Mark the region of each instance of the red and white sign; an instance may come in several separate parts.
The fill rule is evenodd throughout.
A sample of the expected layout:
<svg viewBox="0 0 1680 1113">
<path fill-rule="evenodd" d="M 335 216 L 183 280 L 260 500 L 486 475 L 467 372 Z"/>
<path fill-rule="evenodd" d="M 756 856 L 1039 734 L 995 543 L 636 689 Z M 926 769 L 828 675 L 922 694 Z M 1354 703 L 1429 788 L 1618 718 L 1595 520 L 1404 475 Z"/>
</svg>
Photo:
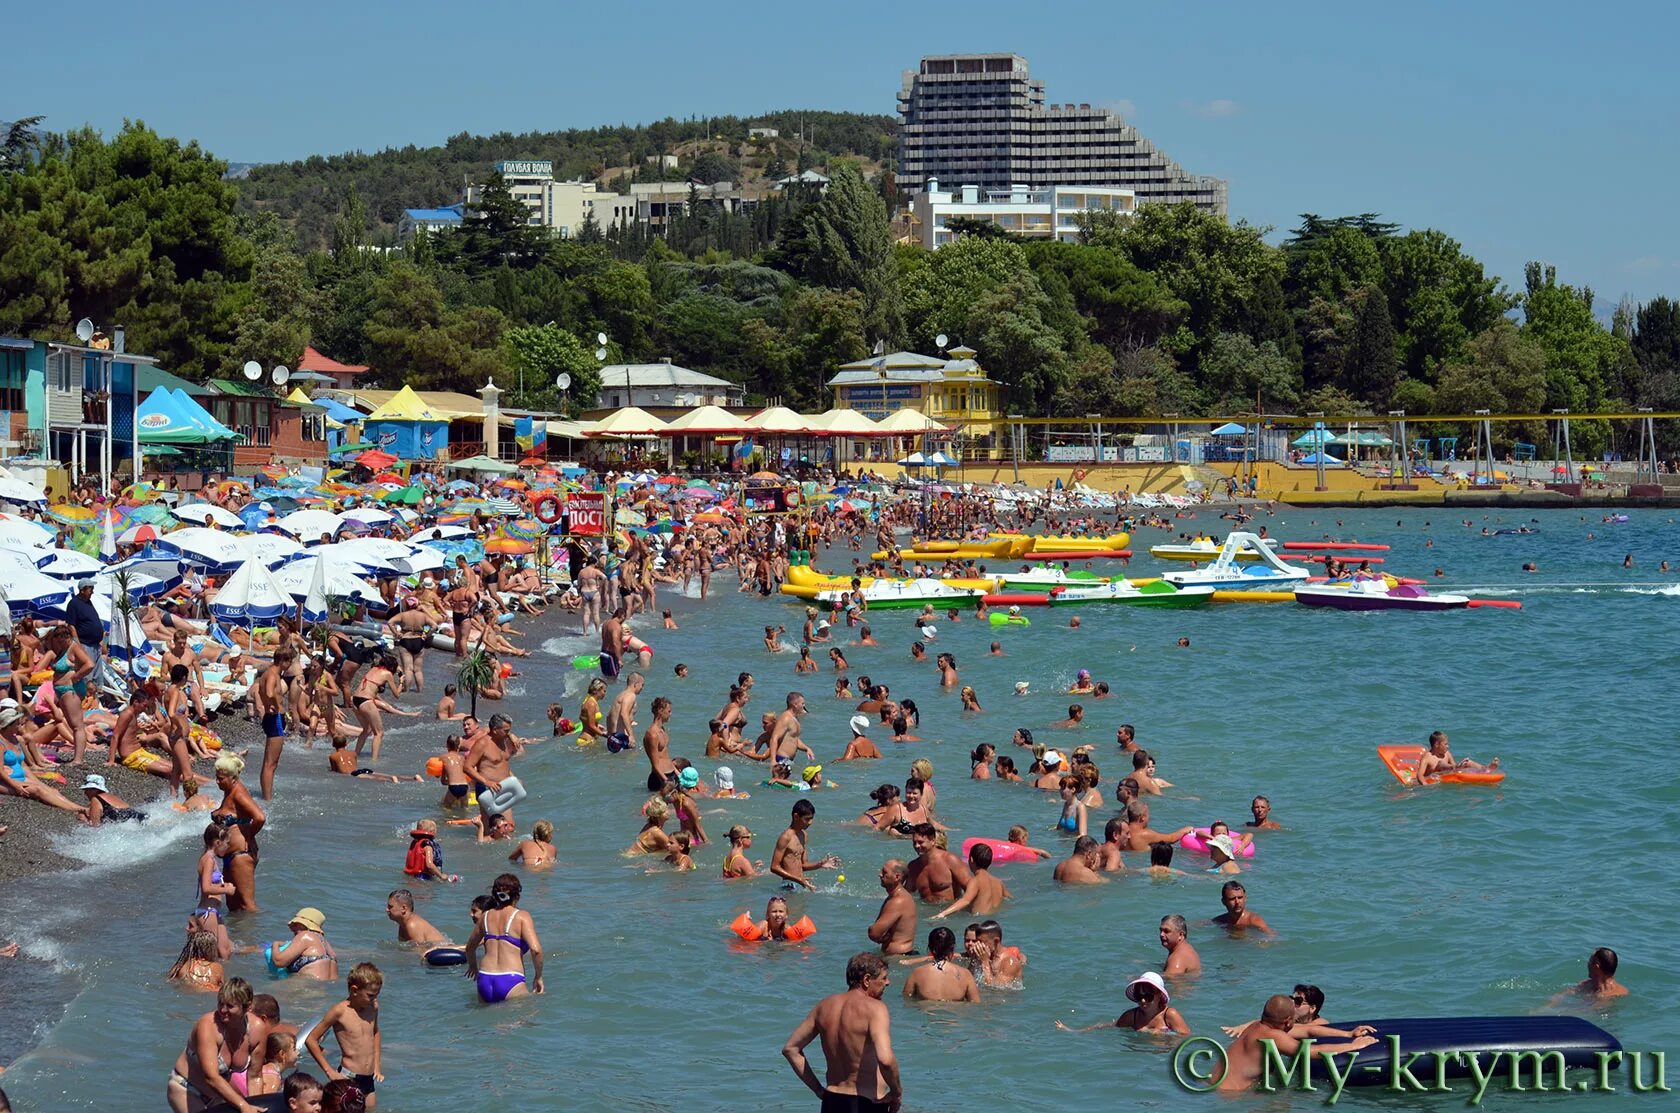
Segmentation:
<svg viewBox="0 0 1680 1113">
<path fill-rule="evenodd" d="M 596 536 L 604 535 L 606 525 L 606 496 L 604 492 L 570 492 L 566 498 L 566 509 L 568 516 L 569 531 L 574 534 Z"/>
</svg>

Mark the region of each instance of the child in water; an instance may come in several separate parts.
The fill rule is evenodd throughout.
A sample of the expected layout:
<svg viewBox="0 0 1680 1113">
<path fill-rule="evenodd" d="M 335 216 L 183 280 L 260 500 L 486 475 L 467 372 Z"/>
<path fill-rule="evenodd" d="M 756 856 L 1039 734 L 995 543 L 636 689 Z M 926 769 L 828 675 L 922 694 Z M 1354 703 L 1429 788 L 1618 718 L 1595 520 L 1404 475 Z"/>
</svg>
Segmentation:
<svg viewBox="0 0 1680 1113">
<path fill-rule="evenodd" d="M 663 860 L 679 871 L 695 870 L 697 868 L 690 854 L 692 843 L 691 836 L 685 831 L 679 831 L 671 836 L 669 848 Z"/>
</svg>

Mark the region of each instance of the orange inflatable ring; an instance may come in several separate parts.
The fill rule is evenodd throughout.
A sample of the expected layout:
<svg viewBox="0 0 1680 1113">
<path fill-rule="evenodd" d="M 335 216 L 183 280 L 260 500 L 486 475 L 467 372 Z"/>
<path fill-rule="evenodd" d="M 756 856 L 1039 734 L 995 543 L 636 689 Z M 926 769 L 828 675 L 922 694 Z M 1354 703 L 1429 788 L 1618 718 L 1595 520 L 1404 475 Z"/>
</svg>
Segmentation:
<svg viewBox="0 0 1680 1113">
<path fill-rule="evenodd" d="M 750 942 L 765 941 L 771 938 L 767 929 L 762 929 L 756 924 L 748 913 L 743 912 L 730 924 L 730 929 L 742 939 Z M 808 916 L 803 916 L 800 920 L 787 924 L 785 928 L 785 940 L 795 942 L 803 940 L 815 934 L 817 929 Z"/>
<path fill-rule="evenodd" d="M 441 777 L 444 771 L 444 763 L 442 757 L 438 756 L 432 756 L 427 761 L 425 765 L 425 771 L 428 776 L 434 778 Z"/>
<path fill-rule="evenodd" d="M 561 518 L 562 506 L 559 498 L 551 494 L 547 494 L 538 498 L 533 506 L 533 513 L 537 519 L 547 525 L 553 525 Z"/>
</svg>

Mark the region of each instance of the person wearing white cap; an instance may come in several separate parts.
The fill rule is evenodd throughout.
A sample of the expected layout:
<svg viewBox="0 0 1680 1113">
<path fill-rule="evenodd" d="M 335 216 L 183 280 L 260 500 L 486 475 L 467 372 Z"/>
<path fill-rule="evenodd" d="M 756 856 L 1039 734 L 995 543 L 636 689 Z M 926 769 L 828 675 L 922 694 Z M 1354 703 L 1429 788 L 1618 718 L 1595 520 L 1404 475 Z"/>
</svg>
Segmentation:
<svg viewBox="0 0 1680 1113">
<path fill-rule="evenodd" d="M 89 826 L 98 826 L 106 819 L 116 822 L 128 820 L 144 823 L 146 814 L 136 810 L 125 801 L 109 792 L 105 778 L 97 774 L 87 774 L 81 787 L 88 801 L 87 814 Z"/>
<path fill-rule="evenodd" d="M 1170 1005 L 1170 994 L 1161 976 L 1153 971 L 1146 971 L 1128 983 L 1124 991 L 1126 998 L 1135 1003 L 1110 1024 L 1103 1023 L 1075 1029 L 1057 1020 L 1057 1028 L 1069 1031 L 1089 1031 L 1099 1028 L 1127 1028 L 1134 1031 L 1168 1031 L 1182 1035 L 1190 1034 L 1190 1028 L 1180 1013 Z"/>
<path fill-rule="evenodd" d="M 853 716 L 850 721 L 851 738 L 844 754 L 837 761 L 880 759 L 882 755 L 875 743 L 865 736 L 870 723 L 869 717 L 861 713 Z"/>
<path fill-rule="evenodd" d="M 1241 873 L 1241 869 L 1235 860 L 1235 848 L 1231 835 L 1222 833 L 1207 838 L 1205 842 L 1213 862 L 1208 872 L 1227 874 Z"/>
</svg>

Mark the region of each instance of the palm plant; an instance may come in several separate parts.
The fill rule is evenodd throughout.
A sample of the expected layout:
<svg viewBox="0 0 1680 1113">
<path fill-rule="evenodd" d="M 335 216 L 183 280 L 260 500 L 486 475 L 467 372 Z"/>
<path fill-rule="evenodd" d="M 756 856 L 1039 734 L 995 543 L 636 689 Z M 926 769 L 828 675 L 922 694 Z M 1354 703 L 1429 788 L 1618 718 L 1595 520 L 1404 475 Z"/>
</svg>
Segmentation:
<svg viewBox="0 0 1680 1113">
<path fill-rule="evenodd" d="M 495 664 L 490 654 L 481 647 L 467 654 L 463 659 L 458 670 L 457 682 L 459 689 L 470 694 L 471 714 L 476 717 L 476 703 L 479 692 L 490 685 L 495 680 Z"/>
<path fill-rule="evenodd" d="M 131 589 L 132 581 L 131 570 L 124 568 L 113 573 L 113 582 L 116 589 L 113 602 L 117 620 L 112 624 L 118 628 L 114 633 L 120 632 L 122 643 L 127 652 L 127 670 L 130 687 L 134 687 L 135 671 L 134 661 L 136 648 L 132 643 L 133 617 L 137 606 Z"/>
</svg>

